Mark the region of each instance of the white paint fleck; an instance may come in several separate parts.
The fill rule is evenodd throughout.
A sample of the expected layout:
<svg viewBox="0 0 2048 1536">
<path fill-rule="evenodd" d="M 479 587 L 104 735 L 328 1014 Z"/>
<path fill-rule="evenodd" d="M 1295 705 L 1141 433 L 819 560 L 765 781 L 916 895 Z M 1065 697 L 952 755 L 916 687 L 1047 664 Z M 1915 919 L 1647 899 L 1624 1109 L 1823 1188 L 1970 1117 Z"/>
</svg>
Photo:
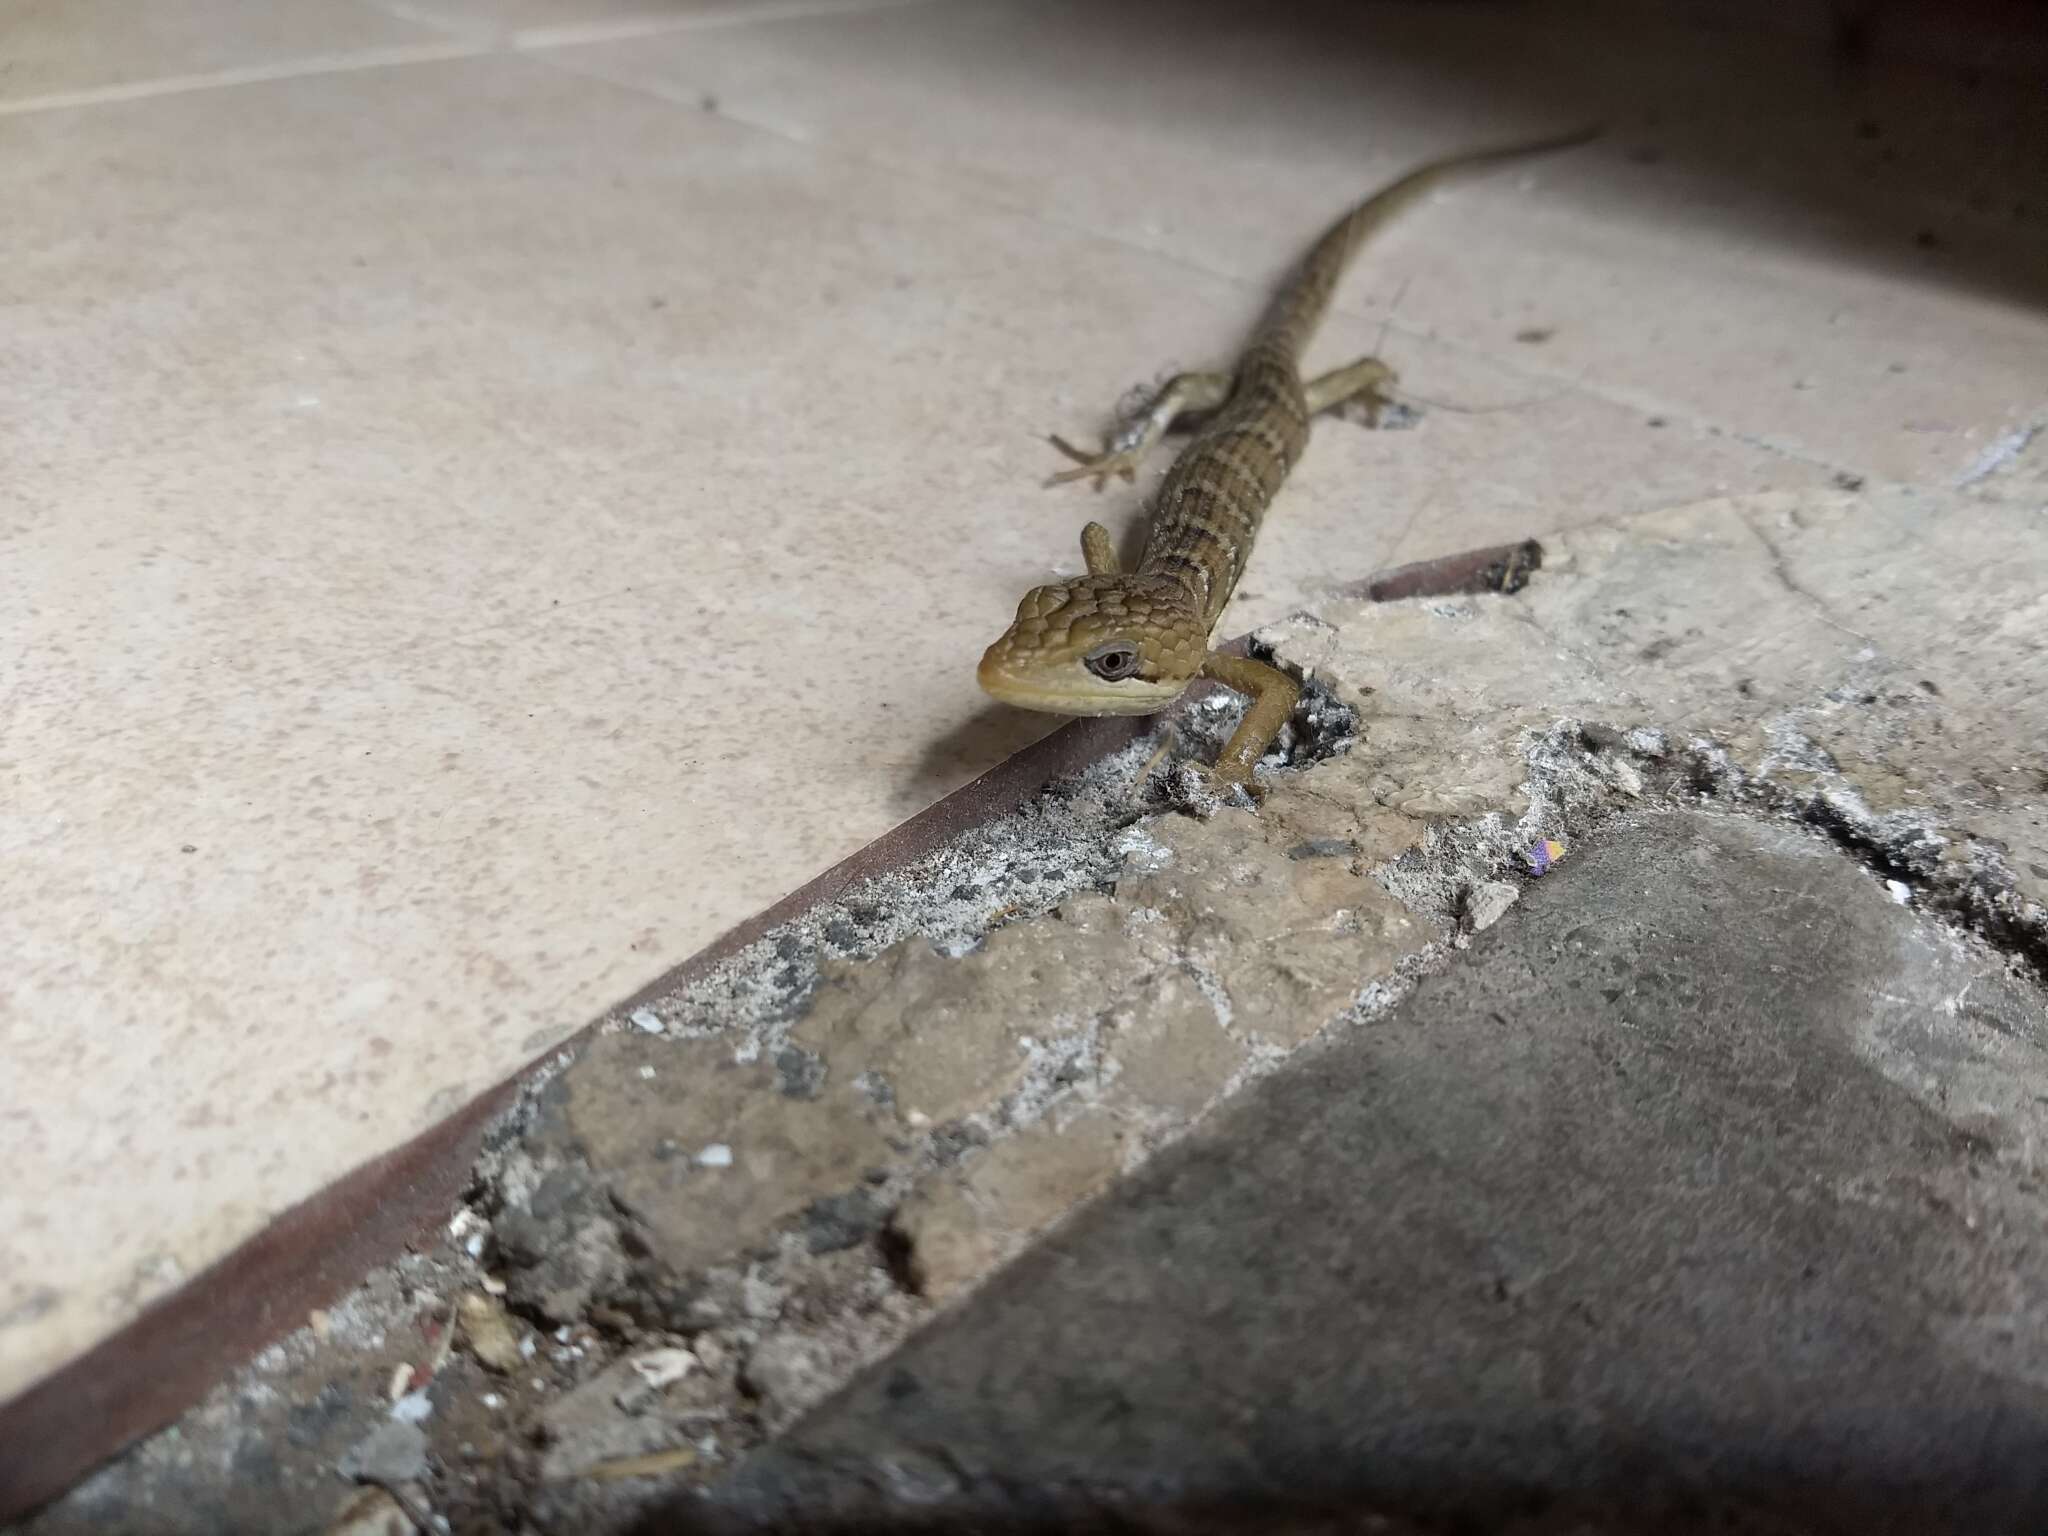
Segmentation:
<svg viewBox="0 0 2048 1536">
<path fill-rule="evenodd" d="M 2033 422 L 2017 428 L 1993 441 L 1962 473 L 1954 483 L 1958 488 L 1967 488 L 1997 473 L 2019 457 L 2048 424 Z"/>
<path fill-rule="evenodd" d="M 652 1081 L 657 1075 L 656 1069 L 651 1065 L 643 1065 L 638 1068 L 638 1077 L 644 1081 Z"/>
<path fill-rule="evenodd" d="M 1896 879 L 1888 879 L 1885 884 L 1892 901 L 1902 906 L 1911 904 L 1912 895 L 1911 888 L 1906 883 Z"/>
<path fill-rule="evenodd" d="M 632 1370 L 650 1387 L 658 1390 L 684 1378 L 698 1363 L 694 1354 L 686 1348 L 663 1348 L 633 1358 L 630 1363 Z"/>
<path fill-rule="evenodd" d="M 709 1168 L 724 1168 L 732 1166 L 734 1158 L 732 1149 L 728 1144 L 714 1143 L 706 1146 L 697 1154 L 696 1161 L 701 1166 Z"/>
</svg>

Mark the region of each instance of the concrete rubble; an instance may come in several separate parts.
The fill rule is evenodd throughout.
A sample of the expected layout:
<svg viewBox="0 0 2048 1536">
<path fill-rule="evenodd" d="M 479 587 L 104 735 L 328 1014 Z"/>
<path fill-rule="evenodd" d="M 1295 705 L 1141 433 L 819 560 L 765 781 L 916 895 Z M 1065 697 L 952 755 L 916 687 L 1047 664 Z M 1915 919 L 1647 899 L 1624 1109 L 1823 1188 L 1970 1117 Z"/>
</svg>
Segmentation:
<svg viewBox="0 0 2048 1536">
<path fill-rule="evenodd" d="M 1483 1249 L 1511 1299 L 1535 1284 L 1580 1183 L 1665 1233 L 1688 1180 L 1726 1175 L 1710 1206 L 1714 1231 L 1738 1250 L 1710 1321 L 1729 1330 L 1804 1246 L 1744 1225 L 1779 1221 L 1792 1186 L 1714 1140 L 1705 1101 L 1612 1098 L 1615 1081 L 1693 1052 L 1730 1125 L 1765 1125 L 1842 1200 L 1882 1213 L 1812 1239 L 1887 1243 L 1942 1284 L 1938 1351 L 1911 1344 L 1883 1266 L 1842 1272 L 1840 1317 L 1868 1318 L 1873 1394 L 1909 1361 L 1996 1382 L 1957 1393 L 1957 1420 L 2048 1430 L 2048 1317 L 2039 1264 L 2048 1104 L 2048 539 L 2039 506 L 1995 475 L 1979 488 L 1776 494 L 1695 504 L 1551 539 L 1522 591 L 1337 602 L 1263 631 L 1256 643 L 1316 682 L 1263 804 L 1189 815 L 1167 801 L 1171 762 L 1214 743 L 1230 707 L 1212 700 L 1025 809 L 784 926 L 705 977 L 616 1018 L 536 1080 L 495 1137 L 445 1244 L 395 1265 L 24 1529 L 321 1530 L 354 1497 L 345 1476 L 375 1466 L 457 1531 L 614 1531 L 699 1489 L 736 1520 L 806 1508 L 822 1465 L 889 1507 L 924 1485 L 873 1472 L 928 1411 L 965 1413 L 961 1458 L 932 1484 L 950 1499 L 987 1485 L 1131 1477 L 1229 1495 L 1300 1476 L 1298 1457 L 1233 1462 L 1192 1407 L 1185 1442 L 1219 1458 L 1195 1479 L 1143 1417 L 1233 1370 L 1255 1406 L 1342 1317 L 1343 1287 L 1288 1279 L 1300 1265 L 1192 1235 L 1169 1265 L 1146 1199 L 1242 1237 L 1258 1204 L 1291 1213 L 1255 1241 L 1320 1252 L 1358 1287 L 1387 1264 L 1385 1371 L 1435 1372 L 1431 1412 L 1461 1412 L 1481 1386 L 1525 1412 L 1487 1420 L 1492 1472 L 1579 1476 L 1591 1441 L 1541 1451 L 1519 1435 L 1578 1367 L 1511 1328 L 1431 1355 L 1446 1318 L 1414 1298 L 1460 1285 Z M 1530 943 L 1599 954 L 1621 1023 L 1594 1022 L 1579 994 L 1531 1004 L 1514 1050 L 1474 1033 Z M 1656 1312 L 1594 1374 L 1620 1405 L 1650 1361 L 1708 1376 L 1695 1407 L 1737 1424 L 1746 1399 L 1698 1335 Z M 1418 1181 L 1455 1207 L 1467 1242 L 1403 1257 L 1404 1229 L 1358 1216 L 1345 1191 Z M 1777 1011 L 1744 957 L 1804 946 L 1870 967 L 1855 989 L 1833 971 Z M 1774 918 L 1745 950 L 1705 943 L 1653 963 L 1644 956 L 1692 919 L 1733 927 L 1747 879 Z M 1048 1428 L 1095 1370 L 1145 1411 L 1116 1433 Z M 1215 1355 L 1167 1351 L 1102 1297 L 1143 1306 L 1169 1270 L 1178 1328 L 1210 1333 Z M 1751 1068 L 1772 1050 L 1806 1083 L 1841 1071 L 1890 1118 L 1859 1122 L 1847 1101 L 1779 1094 Z M 1558 1190 L 1502 1199 L 1516 1126 L 1543 1134 Z M 1594 1142 L 1514 1098 L 1523 1072 L 1580 1106 Z M 1399 1130 L 1360 1131 L 1330 1095 L 1354 1080 Z M 1390 1378 L 1367 1374 L 1301 1401 L 1349 1414 Z M 995 1346 L 1035 1358 L 992 1386 L 961 1362 Z M 1411 1461 L 1419 1477 L 1453 1477 L 1459 1454 L 1437 1447 Z M 1413 1074 L 1412 1103 L 1371 1086 L 1394 1062 Z M 1833 1335 L 1813 1348 L 1817 1381 L 1854 1351 Z M 1605 1075 L 1553 1061 L 1567 1028 Z M 1695 1038 L 1725 988 L 1731 1038 Z M 1704 1442 L 1677 1434 L 1645 1455 L 1694 1456 Z M 1424 1013 L 1446 1052 L 1424 1072 Z"/>
</svg>

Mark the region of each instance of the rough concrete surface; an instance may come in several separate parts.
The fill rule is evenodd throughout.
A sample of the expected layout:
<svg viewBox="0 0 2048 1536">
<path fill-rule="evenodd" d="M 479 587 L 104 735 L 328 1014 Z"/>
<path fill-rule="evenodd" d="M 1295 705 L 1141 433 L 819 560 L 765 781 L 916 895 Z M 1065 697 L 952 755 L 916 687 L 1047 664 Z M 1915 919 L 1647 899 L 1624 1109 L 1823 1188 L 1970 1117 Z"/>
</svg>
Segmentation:
<svg viewBox="0 0 2048 1536">
<path fill-rule="evenodd" d="M 1342 1496 L 1423 1515 L 1496 1518 L 1545 1498 L 1616 1502 L 1645 1519 L 1693 1504 L 1806 1518 L 1814 1528 L 1894 1531 L 2039 1529 L 2048 1510 L 2048 1197 L 2038 1156 L 2048 1124 L 2048 1016 L 1995 952 L 1931 930 L 1813 833 L 1719 814 L 1655 811 L 1617 828 L 1401 1006 L 1308 1052 L 1070 1225 L 747 1467 L 718 1502 L 756 1516 L 925 1505 L 1048 1506 L 1082 1488 L 1149 1499 Z M 1988 1105 L 1977 1090 L 1987 1072 L 2024 1079 L 2033 1093 Z"/>
<path fill-rule="evenodd" d="M 1371 1497 L 1390 1520 L 1482 1517 L 1535 1490 L 1617 1519 L 1616 1486 L 1682 1514 L 1692 1498 L 1802 1530 L 1884 1495 L 1932 1529 L 1994 1529 L 2042 1493 L 2019 1454 L 2043 1432 L 2042 1148 L 2048 1145 L 2048 1029 L 2041 994 L 2045 710 L 2037 691 L 2048 558 L 2027 506 L 1969 491 L 1874 491 L 1718 500 L 1548 540 L 1542 567 L 1515 593 L 1335 603 L 1264 632 L 1261 644 L 1313 682 L 1258 809 L 1175 806 L 1173 765 L 1228 730 L 1232 706 L 1214 699 L 1012 815 L 776 929 L 705 976 L 632 1006 L 533 1084 L 494 1138 L 442 1249 L 386 1272 L 32 1523 L 33 1532 L 322 1529 L 353 1495 L 337 1468 L 418 1470 L 406 1421 L 424 1431 L 427 1476 L 394 1492 L 463 1531 L 612 1531 L 672 1509 L 714 1521 L 870 1496 L 1008 1501 L 1059 1482 L 1197 1499 L 1291 1492 Z"/>
</svg>

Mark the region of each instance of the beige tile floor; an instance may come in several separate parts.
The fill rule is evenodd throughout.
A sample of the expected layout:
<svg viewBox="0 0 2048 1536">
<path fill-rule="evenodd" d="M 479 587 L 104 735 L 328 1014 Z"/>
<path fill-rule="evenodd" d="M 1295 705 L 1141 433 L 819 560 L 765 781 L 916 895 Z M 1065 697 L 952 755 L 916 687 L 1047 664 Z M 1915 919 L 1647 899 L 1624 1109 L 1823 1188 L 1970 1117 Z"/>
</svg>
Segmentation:
<svg viewBox="0 0 2048 1536">
<path fill-rule="evenodd" d="M 1391 236 L 1350 283 L 1318 356 L 1384 352 L 1430 408 L 1415 431 L 1326 426 L 1275 516 L 1228 626 L 1240 630 L 1378 565 L 1737 491 L 1815 484 L 1841 473 L 1952 483 L 2048 414 L 2048 236 L 2036 195 L 2047 105 L 1994 73 L 1959 106 L 1948 77 L 1882 65 L 1885 88 L 1834 79 L 1820 56 L 1723 28 L 1663 53 L 1596 6 L 1239 8 L 935 0 L 922 4 L 619 0 L 170 0 L 0 4 L 0 926 L 0 1399 L 52 1369 L 325 1182 L 410 1135 L 753 911 L 1050 726 L 982 708 L 971 666 L 1026 584 L 1074 567 L 1085 512 L 1131 519 L 1137 497 L 1043 492 L 1046 429 L 1085 433 L 1133 381 L 1224 356 L 1276 271 L 1345 199 L 1419 154 L 1603 111 L 1621 130 L 1609 145 L 1448 193 Z"/>
</svg>

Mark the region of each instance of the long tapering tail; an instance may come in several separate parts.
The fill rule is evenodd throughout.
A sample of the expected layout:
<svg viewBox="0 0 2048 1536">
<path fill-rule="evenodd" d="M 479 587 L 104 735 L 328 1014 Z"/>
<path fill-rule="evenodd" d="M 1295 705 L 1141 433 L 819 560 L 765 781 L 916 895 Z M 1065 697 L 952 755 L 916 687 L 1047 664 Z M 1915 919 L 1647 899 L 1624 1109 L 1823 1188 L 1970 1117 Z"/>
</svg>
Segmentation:
<svg viewBox="0 0 2048 1536">
<path fill-rule="evenodd" d="M 1458 153 L 1418 167 L 1367 198 L 1340 219 L 1319 240 L 1261 322 L 1249 349 L 1296 368 L 1305 346 L 1327 310 L 1338 283 L 1361 245 L 1394 217 L 1449 178 L 1497 163 L 1575 147 L 1596 138 L 1602 130 L 1596 126 L 1549 138 Z"/>
</svg>

